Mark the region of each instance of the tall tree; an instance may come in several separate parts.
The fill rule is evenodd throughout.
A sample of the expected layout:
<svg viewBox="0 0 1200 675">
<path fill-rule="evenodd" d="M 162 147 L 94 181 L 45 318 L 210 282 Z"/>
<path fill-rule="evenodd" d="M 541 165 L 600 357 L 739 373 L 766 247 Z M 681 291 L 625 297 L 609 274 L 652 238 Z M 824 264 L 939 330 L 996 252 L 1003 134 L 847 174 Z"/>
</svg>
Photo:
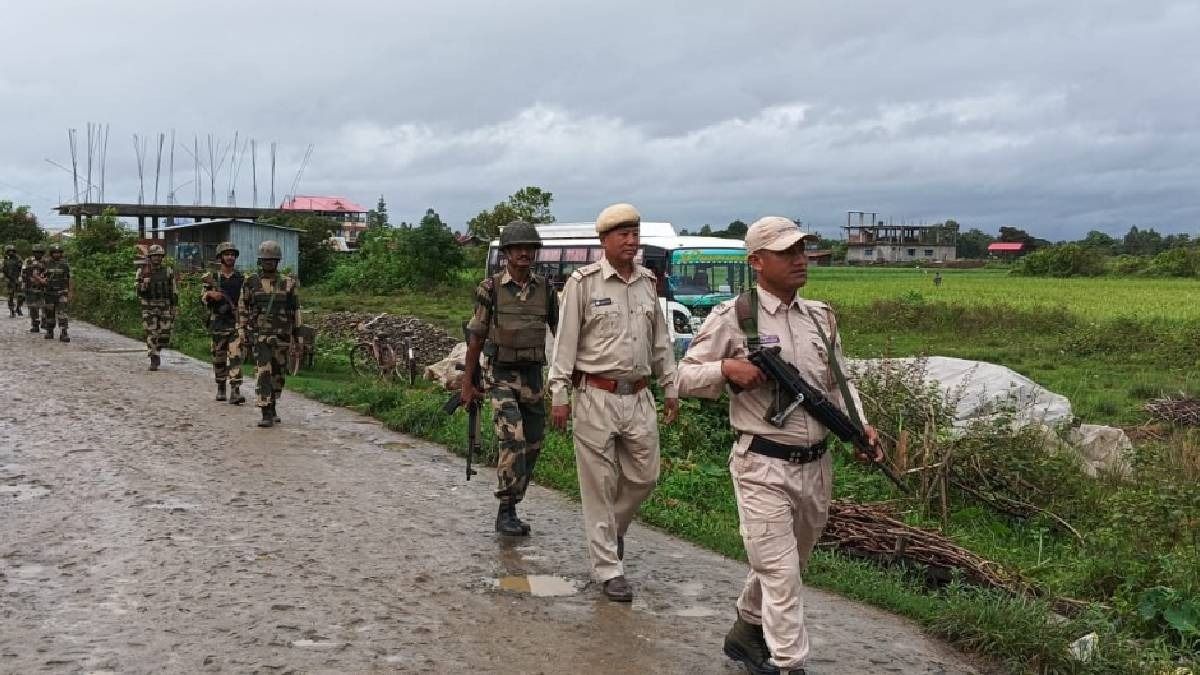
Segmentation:
<svg viewBox="0 0 1200 675">
<path fill-rule="evenodd" d="M 41 228 L 35 215 L 30 212 L 30 206 L 16 206 L 10 201 L 0 201 L 0 245 L 17 242 L 35 242 L 43 240 L 46 236 L 46 232 Z"/>
<path fill-rule="evenodd" d="M 501 227 L 516 219 L 536 224 L 551 223 L 556 221 L 550 210 L 553 194 L 535 186 L 527 186 L 510 195 L 506 200 L 495 205 L 490 209 L 482 211 L 467 222 L 467 231 L 483 240 L 490 240 L 498 236 Z"/>
<path fill-rule="evenodd" d="M 732 237 L 739 238 L 744 237 L 748 229 L 748 225 L 740 220 L 735 220 L 730 223 L 726 230 L 727 234 Z"/>
<path fill-rule="evenodd" d="M 702 236 L 713 236 L 713 231 L 711 225 L 705 224 L 701 229 L 699 233 Z"/>
<path fill-rule="evenodd" d="M 367 218 L 367 226 L 369 229 L 389 227 L 388 212 L 386 203 L 383 195 L 380 195 L 376 208 L 368 211 Z"/>
<path fill-rule="evenodd" d="M 977 228 L 973 228 L 965 232 L 959 234 L 957 240 L 957 257 L 963 259 L 981 259 L 985 257 L 987 252 L 987 247 L 993 240 L 992 236 Z"/>
<path fill-rule="evenodd" d="M 1152 228 L 1141 230 L 1136 226 L 1132 226 L 1123 239 L 1122 249 L 1124 253 L 1134 255 L 1156 255 L 1166 249 L 1162 235 Z"/>
</svg>

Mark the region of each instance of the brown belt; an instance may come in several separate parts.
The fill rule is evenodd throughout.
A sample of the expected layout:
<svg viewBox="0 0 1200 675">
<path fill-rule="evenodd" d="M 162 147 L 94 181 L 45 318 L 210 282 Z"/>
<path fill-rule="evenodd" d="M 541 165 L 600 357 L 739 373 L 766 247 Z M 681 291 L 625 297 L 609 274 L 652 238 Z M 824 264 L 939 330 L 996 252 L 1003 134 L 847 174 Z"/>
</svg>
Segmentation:
<svg viewBox="0 0 1200 675">
<path fill-rule="evenodd" d="M 574 387 L 578 388 L 582 382 L 589 386 L 604 390 L 610 393 L 621 395 L 630 395 L 638 393 L 647 386 L 648 382 L 646 378 L 642 378 L 632 381 L 610 379 L 587 373 L 576 371 L 572 374 L 572 382 Z"/>
</svg>

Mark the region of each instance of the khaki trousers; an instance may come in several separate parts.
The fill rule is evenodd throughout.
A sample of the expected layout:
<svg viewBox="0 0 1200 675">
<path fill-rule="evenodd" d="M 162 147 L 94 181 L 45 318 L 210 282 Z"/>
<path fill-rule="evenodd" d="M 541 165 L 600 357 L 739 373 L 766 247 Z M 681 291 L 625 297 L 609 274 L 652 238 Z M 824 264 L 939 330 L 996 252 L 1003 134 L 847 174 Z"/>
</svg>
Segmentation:
<svg viewBox="0 0 1200 675">
<path fill-rule="evenodd" d="M 740 616 L 749 623 L 762 625 L 775 665 L 782 669 L 801 668 L 809 652 L 809 638 L 804 622 L 801 575 L 827 521 L 832 487 L 832 458 L 828 452 L 816 462 L 796 464 L 747 452 L 750 436 L 745 435 L 736 443 L 729 463 L 739 512 L 740 528 L 751 570 L 737 604 Z"/>
<path fill-rule="evenodd" d="M 573 416 L 574 444 L 586 536 L 593 578 L 600 583 L 624 574 L 623 563 L 617 558 L 617 536 L 624 536 L 640 505 L 652 491 L 658 478 L 660 466 L 659 437 L 655 404 L 649 388 L 632 395 L 621 395 L 581 385 L 575 396 Z"/>
</svg>

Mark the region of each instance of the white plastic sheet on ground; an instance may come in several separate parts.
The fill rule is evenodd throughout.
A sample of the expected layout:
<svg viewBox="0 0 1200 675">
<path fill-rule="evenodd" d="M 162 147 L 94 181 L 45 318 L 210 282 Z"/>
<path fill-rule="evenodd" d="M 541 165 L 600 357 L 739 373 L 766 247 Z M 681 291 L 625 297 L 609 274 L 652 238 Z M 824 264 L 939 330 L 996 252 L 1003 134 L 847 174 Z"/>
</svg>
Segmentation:
<svg viewBox="0 0 1200 675">
<path fill-rule="evenodd" d="M 1073 417 L 1070 400 L 1049 390 L 1026 377 L 1006 367 L 986 362 L 934 356 L 926 358 L 927 378 L 937 384 L 949 399 L 958 399 L 954 424 L 960 428 L 993 419 L 1003 413 L 1011 413 L 1014 423 L 1020 426 L 1038 424 L 1050 426 L 1069 424 Z M 878 360 L 852 360 L 851 369 L 857 371 L 878 362 Z M 915 358 L 889 359 L 904 366 L 911 365 Z"/>
</svg>

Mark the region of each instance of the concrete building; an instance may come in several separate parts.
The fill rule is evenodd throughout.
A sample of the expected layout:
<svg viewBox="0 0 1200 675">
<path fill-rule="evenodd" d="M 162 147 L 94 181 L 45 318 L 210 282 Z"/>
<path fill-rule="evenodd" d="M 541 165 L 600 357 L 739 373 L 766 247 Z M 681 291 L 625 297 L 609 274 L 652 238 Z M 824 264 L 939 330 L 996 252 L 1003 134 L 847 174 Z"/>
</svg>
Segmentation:
<svg viewBox="0 0 1200 675">
<path fill-rule="evenodd" d="M 281 268 L 288 269 L 294 274 L 299 274 L 299 230 L 263 222 L 235 219 L 223 219 L 180 224 L 162 228 L 162 243 L 168 255 L 178 261 L 181 271 L 202 269 L 214 262 L 216 247 L 222 242 L 231 241 L 240 251 L 237 267 L 243 270 L 253 270 L 256 266 L 258 245 L 265 240 L 275 240 L 280 244 L 282 251 Z"/>
<path fill-rule="evenodd" d="M 339 222 L 341 227 L 331 236 L 343 239 L 347 247 L 351 249 L 357 248 L 359 236 L 367 229 L 367 209 L 342 197 L 334 196 L 312 196 L 298 195 L 283 202 L 281 207 L 283 211 L 297 211 L 310 212 L 314 215 L 330 218 Z"/>
<path fill-rule="evenodd" d="M 958 229 L 957 224 L 915 225 L 891 225 L 872 219 L 867 223 L 851 224 L 848 216 L 848 224 L 843 228 L 846 232 L 847 249 L 846 260 L 849 264 L 885 262 L 944 262 L 958 259 L 956 250 Z"/>
</svg>

